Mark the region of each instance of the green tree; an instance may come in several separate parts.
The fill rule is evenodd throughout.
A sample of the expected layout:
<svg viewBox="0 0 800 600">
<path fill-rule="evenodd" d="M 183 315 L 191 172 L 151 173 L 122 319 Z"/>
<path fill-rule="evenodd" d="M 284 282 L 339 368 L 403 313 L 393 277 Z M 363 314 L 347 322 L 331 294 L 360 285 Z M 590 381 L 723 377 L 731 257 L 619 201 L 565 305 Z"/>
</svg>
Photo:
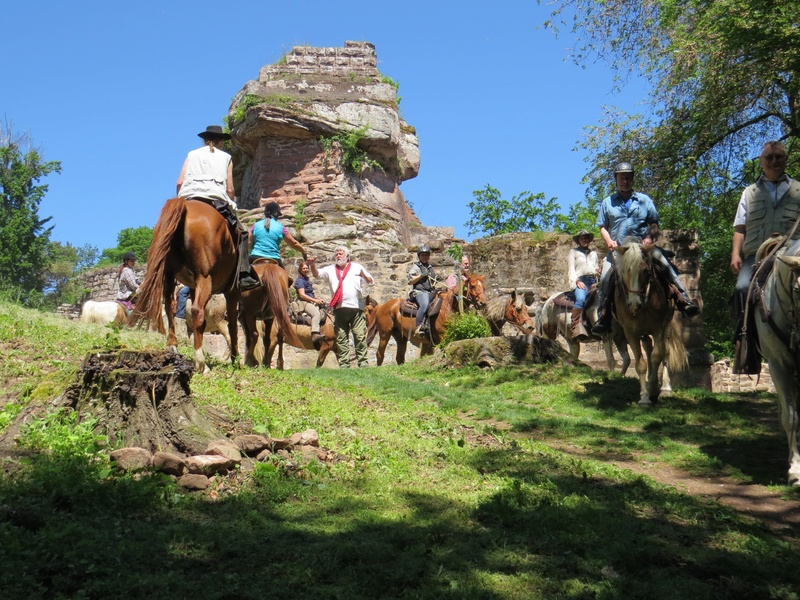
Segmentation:
<svg viewBox="0 0 800 600">
<path fill-rule="evenodd" d="M 699 231 L 702 256 L 704 312 L 707 333 L 715 349 L 729 348 L 731 326 L 726 307 L 735 282 L 728 269 L 733 215 L 742 187 L 756 179 L 760 172 L 753 160 L 766 140 L 785 139 L 790 160 L 798 155 L 800 71 L 800 4 L 762 0 L 727 0 L 716 2 L 693 0 L 556 0 L 551 18 L 545 25 L 557 30 L 566 25 L 581 39 L 573 57 L 578 64 L 600 57 L 615 69 L 617 86 L 622 87 L 630 75 L 640 75 L 651 84 L 643 115 L 630 115 L 609 106 L 602 122 L 589 128 L 582 147 L 589 150 L 589 171 L 585 178 L 593 198 L 601 198 L 613 183 L 609 169 L 618 160 L 631 160 L 637 169 L 637 187 L 654 197 L 665 228 L 691 227 Z"/>
<path fill-rule="evenodd" d="M 61 173 L 61 164 L 56 161 L 44 162 L 39 150 L 32 147 L 30 135 L 14 136 L 10 127 L 7 123 L 5 128 L 0 127 L 0 249 L 0 285 L 18 290 L 20 301 L 31 302 L 40 297 L 44 283 L 42 275 L 48 261 L 49 237 L 53 226 L 46 227 L 51 217 L 41 219 L 38 214 L 38 208 L 49 186 L 37 182 L 52 172 Z"/>
<path fill-rule="evenodd" d="M 79 303 L 83 298 L 84 290 L 79 284 L 76 277 L 97 263 L 99 253 L 97 247 L 87 244 L 81 247 L 75 247 L 68 243 L 52 242 L 48 251 L 49 263 L 43 274 L 45 295 L 44 302 L 46 307 L 54 308 L 61 304 Z"/>
<path fill-rule="evenodd" d="M 470 234 L 496 235 L 515 232 L 540 230 L 549 231 L 564 225 L 567 219 L 558 212 L 560 208 L 555 197 L 546 201 L 543 193 L 533 194 L 527 191 L 520 193 L 509 200 L 503 199 L 500 191 L 488 184 L 484 189 L 473 191 L 474 200 L 468 203 L 471 215 L 469 221 L 465 224 Z"/>
<path fill-rule="evenodd" d="M 143 263 L 146 262 L 148 252 L 153 240 L 153 228 L 143 226 L 136 228 L 127 228 L 120 231 L 117 237 L 117 246 L 113 248 L 107 248 L 102 251 L 98 267 L 122 264 L 122 255 L 128 252 L 133 252 L 136 256 L 138 261 Z"/>
</svg>

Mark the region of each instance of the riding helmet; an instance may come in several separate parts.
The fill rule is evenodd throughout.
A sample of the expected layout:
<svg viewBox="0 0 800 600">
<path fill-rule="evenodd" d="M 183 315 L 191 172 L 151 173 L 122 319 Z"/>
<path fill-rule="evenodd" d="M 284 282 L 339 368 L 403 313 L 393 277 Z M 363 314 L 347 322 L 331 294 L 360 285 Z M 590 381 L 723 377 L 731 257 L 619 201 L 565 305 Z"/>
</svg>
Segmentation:
<svg viewBox="0 0 800 600">
<path fill-rule="evenodd" d="M 431 253 L 431 249 L 430 248 L 427 244 L 422 244 L 417 251 L 417 256 L 418 256 L 424 253 L 430 254 Z"/>
<path fill-rule="evenodd" d="M 621 162 L 616 164 L 614 168 L 614 174 L 621 173 L 633 173 L 634 171 L 632 164 L 628 162 Z"/>
</svg>

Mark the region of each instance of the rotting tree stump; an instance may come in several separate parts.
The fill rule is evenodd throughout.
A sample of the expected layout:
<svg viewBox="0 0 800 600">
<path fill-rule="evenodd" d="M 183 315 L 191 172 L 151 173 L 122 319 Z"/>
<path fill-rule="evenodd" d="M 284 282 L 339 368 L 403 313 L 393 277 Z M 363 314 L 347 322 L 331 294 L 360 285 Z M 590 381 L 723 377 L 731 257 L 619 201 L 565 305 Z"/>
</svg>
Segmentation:
<svg viewBox="0 0 800 600">
<path fill-rule="evenodd" d="M 196 407 L 191 396 L 189 383 L 193 373 L 193 366 L 190 360 L 177 353 L 168 351 L 146 352 L 120 350 L 115 352 L 93 353 L 85 358 L 78 376 L 78 382 L 66 390 L 58 404 L 77 410 L 80 419 L 90 416 L 98 419 L 98 429 L 108 436 L 110 445 L 137 446 L 154 452 L 160 451 L 196 454 L 204 452 L 209 441 L 220 438 L 220 432 Z"/>
<path fill-rule="evenodd" d="M 473 365 L 485 368 L 494 368 L 511 365 L 562 362 L 575 365 L 580 363 L 571 357 L 561 345 L 552 340 L 533 335 L 467 339 L 453 342 L 446 347 L 445 365 L 455 367 Z"/>
</svg>

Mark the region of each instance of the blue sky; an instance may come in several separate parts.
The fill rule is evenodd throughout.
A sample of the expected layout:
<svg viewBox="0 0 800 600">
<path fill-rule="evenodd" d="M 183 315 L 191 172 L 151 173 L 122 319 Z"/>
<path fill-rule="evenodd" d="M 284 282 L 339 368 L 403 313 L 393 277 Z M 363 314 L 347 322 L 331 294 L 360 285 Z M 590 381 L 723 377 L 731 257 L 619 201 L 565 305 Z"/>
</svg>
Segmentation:
<svg viewBox="0 0 800 600">
<path fill-rule="evenodd" d="M 40 207 L 40 217 L 53 216 L 53 239 L 78 246 L 91 243 L 101 249 L 116 246 L 118 232 L 126 227 L 153 226 L 164 201 L 174 195 L 176 179 L 186 153 L 200 144 L 196 134 L 210 124 L 222 124 L 233 96 L 266 65 L 274 62 L 295 45 L 342 46 L 347 39 L 375 43 L 379 70 L 400 83 L 401 116 L 418 131 L 422 164 L 418 178 L 404 182 L 400 188 L 425 225 L 454 226 L 458 237 L 470 239 L 465 226 L 473 191 L 491 184 L 509 198 L 525 190 L 557 198 L 565 208 L 583 198 L 584 155 L 574 150 L 584 127 L 600 120 L 603 105 L 615 105 L 636 112 L 644 86 L 613 94 L 611 74 L 602 62 L 580 67 L 567 60 L 572 39 L 567 31 L 558 38 L 539 27 L 550 11 L 532 1 L 390 2 L 361 1 L 225 2 L 170 0 L 133 2 L 32 0 L 8 3 L 3 9 L 3 45 L 15 49 L 13 58 L 6 57 L 0 82 L 0 115 L 16 134 L 29 133 L 46 160 L 60 160 L 64 172 L 44 178 L 50 189 Z"/>
</svg>

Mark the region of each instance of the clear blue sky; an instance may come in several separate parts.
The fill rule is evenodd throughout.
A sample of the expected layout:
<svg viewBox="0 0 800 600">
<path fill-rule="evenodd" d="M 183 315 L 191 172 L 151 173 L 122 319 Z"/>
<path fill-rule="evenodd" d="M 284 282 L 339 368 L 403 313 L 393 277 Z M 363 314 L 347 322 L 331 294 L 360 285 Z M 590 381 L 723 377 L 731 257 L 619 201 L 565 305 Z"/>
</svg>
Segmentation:
<svg viewBox="0 0 800 600">
<path fill-rule="evenodd" d="M 400 83 L 401 116 L 418 131 L 422 164 L 418 178 L 403 182 L 401 189 L 425 225 L 454 226 L 457 236 L 469 240 L 465 224 L 473 191 L 491 184 L 509 198 L 525 190 L 557 197 L 564 207 L 583 199 L 584 156 L 574 150 L 585 126 L 599 121 L 604 103 L 635 111 L 644 87 L 613 95 L 610 71 L 600 62 L 581 68 L 566 60 L 573 38 L 566 32 L 559 38 L 539 27 L 550 11 L 532 1 L 392 2 L 359 1 L 223 2 L 168 0 L 134 2 L 30 0 L 3 6 L 3 45 L 14 52 L 5 58 L 0 83 L 0 115 L 16 134 L 29 132 L 46 159 L 61 161 L 64 172 L 43 179 L 50 186 L 39 215 L 53 217 L 55 240 L 79 246 L 89 243 L 101 249 L 116 246 L 118 232 L 127 227 L 153 226 L 164 201 L 174 195 L 176 179 L 186 153 L 200 144 L 196 134 L 210 124 L 222 124 L 233 96 L 266 65 L 274 62 L 295 45 L 342 46 L 347 39 L 375 43 L 379 70 Z"/>
</svg>

